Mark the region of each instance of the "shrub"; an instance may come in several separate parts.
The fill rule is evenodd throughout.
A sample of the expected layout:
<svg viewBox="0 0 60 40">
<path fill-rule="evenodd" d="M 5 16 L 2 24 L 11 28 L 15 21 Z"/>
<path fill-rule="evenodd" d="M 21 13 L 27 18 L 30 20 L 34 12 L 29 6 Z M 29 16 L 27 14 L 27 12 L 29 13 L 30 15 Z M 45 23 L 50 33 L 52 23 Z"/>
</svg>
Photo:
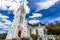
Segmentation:
<svg viewBox="0 0 60 40">
<path fill-rule="evenodd" d="M 47 39 L 50 40 L 54 40 L 52 39 Z"/>
<path fill-rule="evenodd" d="M 27 38 L 22 38 L 22 40 L 30 40 Z"/>
<path fill-rule="evenodd" d="M 37 40 L 37 39 L 39 35 L 37 34 L 31 34 L 31 38 L 32 36 L 33 40 Z"/>
<path fill-rule="evenodd" d="M 39 39 L 40 40 L 42 40 L 41 36 Z"/>
<path fill-rule="evenodd" d="M 60 35 L 57 35 L 55 39 L 56 40 L 60 40 Z"/>
<path fill-rule="evenodd" d="M 12 40 L 18 40 L 16 38 L 12 38 Z"/>
</svg>

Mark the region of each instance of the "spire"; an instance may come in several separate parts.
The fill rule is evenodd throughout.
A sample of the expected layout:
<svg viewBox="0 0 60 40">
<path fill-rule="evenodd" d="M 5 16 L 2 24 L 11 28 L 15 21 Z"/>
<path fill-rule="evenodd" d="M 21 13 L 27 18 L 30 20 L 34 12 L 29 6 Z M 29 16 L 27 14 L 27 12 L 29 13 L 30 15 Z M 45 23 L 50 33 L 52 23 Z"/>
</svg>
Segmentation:
<svg viewBox="0 0 60 40">
<path fill-rule="evenodd" d="M 25 5 L 24 0 L 21 0 L 20 4 L 21 4 L 20 8 L 21 6 L 21 13 L 25 13 L 24 3 Z"/>
</svg>

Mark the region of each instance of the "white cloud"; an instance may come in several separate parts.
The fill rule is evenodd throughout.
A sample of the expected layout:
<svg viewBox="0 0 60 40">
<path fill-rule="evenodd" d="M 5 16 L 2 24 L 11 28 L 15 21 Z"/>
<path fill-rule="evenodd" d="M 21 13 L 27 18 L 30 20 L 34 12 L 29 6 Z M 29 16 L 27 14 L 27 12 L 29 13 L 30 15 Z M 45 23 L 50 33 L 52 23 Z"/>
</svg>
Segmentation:
<svg viewBox="0 0 60 40">
<path fill-rule="evenodd" d="M 14 10 L 18 9 L 19 5 L 20 6 L 19 2 L 12 0 L 0 0 L 0 9 L 7 10 Z M 7 8 L 9 5 L 9 9 Z"/>
<path fill-rule="evenodd" d="M 60 17 L 59 17 L 54 20 L 60 21 Z"/>
<path fill-rule="evenodd" d="M 0 9 L 5 10 L 14 10 L 14 11 L 18 9 L 20 6 L 20 4 L 21 0 L 0 0 Z M 26 13 L 29 13 L 30 10 L 28 6 L 27 5 L 28 1 L 27 3 L 27 0 L 23 0 L 25 1 L 25 9 Z M 9 7 L 9 8 L 6 7 L 10 6 Z"/>
<path fill-rule="evenodd" d="M 6 31 L 2 30 L 0 30 L 0 34 L 4 33 L 8 33 Z"/>
<path fill-rule="evenodd" d="M 13 2 L 12 4 L 11 2 L 11 5 L 8 10 L 15 10 L 19 8 L 20 4 L 20 3 Z"/>
<path fill-rule="evenodd" d="M 29 13 L 30 11 L 30 9 L 27 4 L 29 3 L 27 2 L 29 1 L 25 0 L 25 5 L 24 3 L 25 7 L 24 5 L 26 13 Z"/>
<path fill-rule="evenodd" d="M 31 16 L 29 16 L 29 18 L 40 17 L 42 17 L 42 14 L 38 13 L 33 13 L 33 15 Z"/>
<path fill-rule="evenodd" d="M 0 20 L 0 27 L 3 27 L 4 25 Z"/>
<path fill-rule="evenodd" d="M 5 15 L 1 15 L 0 18 L 1 18 L 0 21 L 1 19 L 0 23 L 2 21 L 4 21 L 4 24 L 10 25 L 11 23 L 11 21 L 6 18 L 10 18 L 9 17 Z"/>
<path fill-rule="evenodd" d="M 60 17 L 57 18 L 49 20 L 50 24 L 51 22 L 54 23 L 56 21 L 60 21 Z"/>
<path fill-rule="evenodd" d="M 2 30 L 6 30 L 4 31 L 11 30 L 9 28 L 5 28 Z M 6 32 L 5 31 L 5 33 L 6 33 Z"/>
<path fill-rule="evenodd" d="M 1 29 L 0 34 L 5 33 L 6 33 L 6 32 L 2 30 Z"/>
<path fill-rule="evenodd" d="M 11 25 L 12 24 L 10 20 L 6 20 L 4 24 L 7 25 Z"/>
<path fill-rule="evenodd" d="M 29 23 L 32 24 L 36 24 L 40 22 L 39 20 L 33 19 L 35 20 L 30 20 Z"/>
<path fill-rule="evenodd" d="M 0 18 L 6 19 L 9 18 L 9 17 L 0 13 Z"/>
<path fill-rule="evenodd" d="M 7 10 L 7 6 L 10 6 L 11 5 L 11 1 L 4 0 L 0 0 L 0 9 Z"/>
<path fill-rule="evenodd" d="M 7 30 L 11 27 L 9 26 L 13 23 L 11 21 L 6 18 L 10 18 L 9 17 L 0 13 L 0 19 L 1 17 L 0 22 L 0 28 L 2 28 L 3 30 Z M 0 31 L 0 34 L 2 32 L 3 34 L 3 31 Z M 3 21 L 3 22 L 2 23 L 2 21 Z"/>
<path fill-rule="evenodd" d="M 35 12 L 36 12 L 43 9 L 47 9 L 52 6 L 57 2 L 60 0 L 47 0 L 45 1 L 36 3 L 37 7 L 38 6 Z"/>
</svg>

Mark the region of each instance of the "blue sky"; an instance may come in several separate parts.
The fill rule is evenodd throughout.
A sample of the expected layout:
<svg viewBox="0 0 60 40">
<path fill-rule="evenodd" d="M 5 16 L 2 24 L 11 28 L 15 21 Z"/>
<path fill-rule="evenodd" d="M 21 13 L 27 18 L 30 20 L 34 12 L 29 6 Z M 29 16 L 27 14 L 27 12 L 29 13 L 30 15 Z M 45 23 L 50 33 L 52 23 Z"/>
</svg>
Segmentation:
<svg viewBox="0 0 60 40">
<path fill-rule="evenodd" d="M 26 18 L 30 24 L 35 24 L 40 22 L 45 24 L 52 23 L 50 22 L 54 23 L 56 21 L 60 21 L 60 0 L 25 0 L 26 6 L 25 4 L 26 14 L 27 12 Z M 19 8 L 20 4 L 20 1 L 22 0 L 0 0 L 0 33 L 7 33 L 11 25 L 14 18 L 14 12 Z"/>
</svg>

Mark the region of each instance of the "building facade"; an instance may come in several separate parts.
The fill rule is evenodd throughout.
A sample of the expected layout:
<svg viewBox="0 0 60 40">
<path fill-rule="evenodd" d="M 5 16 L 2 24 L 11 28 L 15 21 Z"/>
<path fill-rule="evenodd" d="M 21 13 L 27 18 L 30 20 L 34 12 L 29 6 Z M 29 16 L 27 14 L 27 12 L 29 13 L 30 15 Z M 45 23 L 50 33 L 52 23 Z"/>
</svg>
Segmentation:
<svg viewBox="0 0 60 40">
<path fill-rule="evenodd" d="M 14 16 L 15 14 L 14 19 L 12 23 L 11 27 L 8 32 L 7 35 L 6 39 L 13 39 L 14 38 L 22 40 L 20 39 L 25 38 L 25 39 L 23 40 L 27 39 L 26 40 L 28 40 L 29 37 L 30 39 L 31 40 L 32 40 L 31 36 L 29 35 L 33 34 L 37 34 L 41 36 L 39 37 L 44 37 L 44 31 L 45 25 L 38 24 L 32 25 L 29 24 L 25 18 L 26 14 L 24 6 L 24 1 L 21 2 L 23 3 L 21 3 L 19 8 L 14 14 Z M 37 40 L 39 40 L 38 38 Z M 44 40 L 44 39 L 43 38 L 43 40 Z"/>
</svg>

